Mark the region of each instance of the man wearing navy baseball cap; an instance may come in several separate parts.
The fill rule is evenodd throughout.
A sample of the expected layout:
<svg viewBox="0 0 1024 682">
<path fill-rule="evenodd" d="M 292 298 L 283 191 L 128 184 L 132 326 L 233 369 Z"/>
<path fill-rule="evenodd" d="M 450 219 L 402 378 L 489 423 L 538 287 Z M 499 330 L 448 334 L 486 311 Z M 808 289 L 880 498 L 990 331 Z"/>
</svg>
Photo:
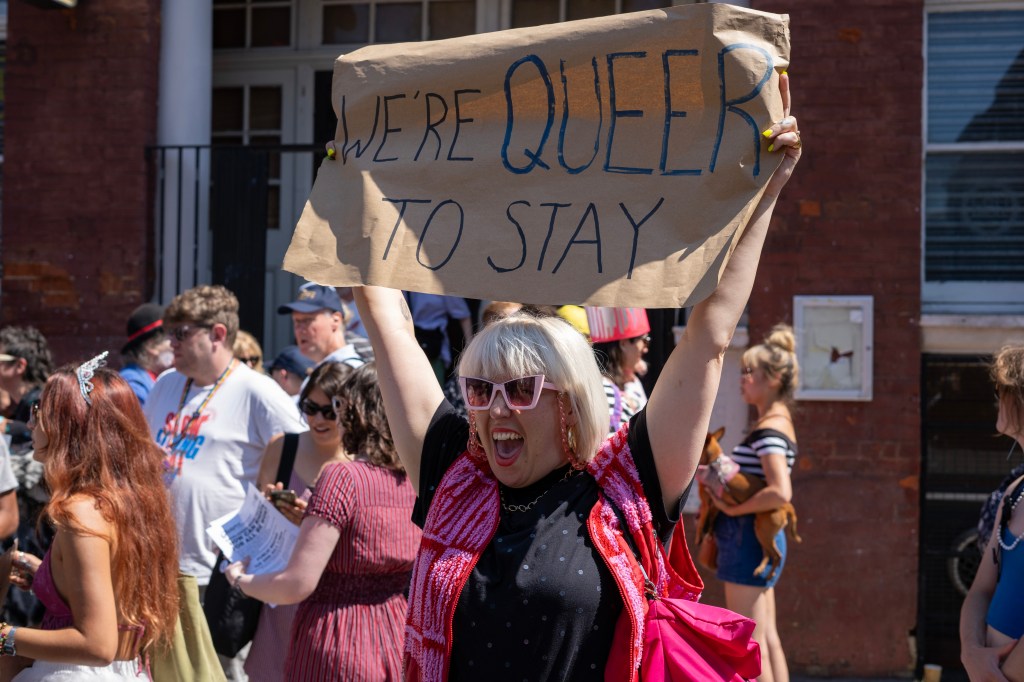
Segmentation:
<svg viewBox="0 0 1024 682">
<path fill-rule="evenodd" d="M 296 301 L 278 307 L 278 314 L 291 314 L 296 344 L 303 355 L 318 365 L 326 362 L 340 362 L 357 369 L 368 359 L 361 356 L 355 345 L 346 339 L 344 308 L 335 288 L 310 282 L 300 286 Z"/>
<path fill-rule="evenodd" d="M 300 392 L 302 385 L 316 364 L 300 353 L 298 346 L 290 345 L 285 348 L 275 357 L 273 361 L 265 365 L 266 372 L 291 396 L 297 396 Z"/>
</svg>

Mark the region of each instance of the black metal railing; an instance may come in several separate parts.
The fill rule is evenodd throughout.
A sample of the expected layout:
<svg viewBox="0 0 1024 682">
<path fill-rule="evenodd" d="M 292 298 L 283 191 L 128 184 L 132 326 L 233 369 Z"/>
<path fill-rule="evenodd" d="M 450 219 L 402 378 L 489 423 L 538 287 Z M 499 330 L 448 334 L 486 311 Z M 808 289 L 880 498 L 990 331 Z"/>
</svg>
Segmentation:
<svg viewBox="0 0 1024 682">
<path fill-rule="evenodd" d="M 314 170 L 325 153 L 322 145 L 283 145 L 172 145 L 148 147 L 145 151 L 153 184 L 153 299 L 165 303 L 178 293 L 193 286 L 206 283 L 223 284 L 240 295 L 240 320 L 244 329 L 264 330 L 264 309 L 270 293 L 266 290 L 267 234 L 272 224 L 286 226 L 294 217 L 269 199 L 286 184 L 291 191 L 305 196 L 309 187 L 298 187 L 292 172 L 282 170 L 281 157 L 287 154 L 309 155 Z"/>
</svg>

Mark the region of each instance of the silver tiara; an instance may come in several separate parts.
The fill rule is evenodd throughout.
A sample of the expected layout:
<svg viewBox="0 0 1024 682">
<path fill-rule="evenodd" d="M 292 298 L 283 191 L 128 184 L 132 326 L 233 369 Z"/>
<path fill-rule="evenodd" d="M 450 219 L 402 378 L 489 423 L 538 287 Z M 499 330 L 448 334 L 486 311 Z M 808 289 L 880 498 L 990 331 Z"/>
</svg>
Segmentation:
<svg viewBox="0 0 1024 682">
<path fill-rule="evenodd" d="M 104 351 L 78 367 L 76 373 L 81 393 L 87 404 L 91 406 L 91 400 L 89 394 L 95 389 L 91 381 L 96 370 L 106 364 L 106 358 L 109 351 Z"/>
</svg>

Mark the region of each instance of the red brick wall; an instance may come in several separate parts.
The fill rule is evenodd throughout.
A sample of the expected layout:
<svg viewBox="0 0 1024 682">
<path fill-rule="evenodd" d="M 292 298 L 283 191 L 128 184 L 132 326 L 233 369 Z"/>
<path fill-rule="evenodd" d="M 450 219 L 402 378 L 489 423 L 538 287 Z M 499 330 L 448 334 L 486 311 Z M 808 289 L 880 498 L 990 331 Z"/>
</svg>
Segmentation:
<svg viewBox="0 0 1024 682">
<path fill-rule="evenodd" d="M 793 322 L 793 295 L 872 295 L 874 299 L 874 399 L 869 402 L 799 402 L 794 417 L 801 452 L 794 476 L 794 499 L 804 543 L 795 548 L 777 591 L 779 629 L 793 669 L 802 673 L 869 676 L 905 672 L 914 664 L 907 636 L 916 623 L 920 447 L 920 242 L 922 46 L 923 7 L 920 1 L 880 0 L 859 3 L 825 0 L 785 3 L 772 0 L 751 3 L 758 10 L 791 13 L 794 109 L 807 140 L 804 158 L 779 204 L 750 306 L 751 340 L 758 340 L 777 321 Z"/>
<path fill-rule="evenodd" d="M 125 321 L 131 310 L 148 296 L 146 272 L 151 268 L 149 194 L 143 147 L 155 142 L 160 27 L 159 0 L 107 0 L 82 2 L 75 10 L 43 10 L 19 1 L 9 3 L 2 253 L 3 276 L 0 320 L 4 324 L 33 324 L 47 335 L 59 363 L 105 348 L 117 351 L 123 342 Z"/>
</svg>

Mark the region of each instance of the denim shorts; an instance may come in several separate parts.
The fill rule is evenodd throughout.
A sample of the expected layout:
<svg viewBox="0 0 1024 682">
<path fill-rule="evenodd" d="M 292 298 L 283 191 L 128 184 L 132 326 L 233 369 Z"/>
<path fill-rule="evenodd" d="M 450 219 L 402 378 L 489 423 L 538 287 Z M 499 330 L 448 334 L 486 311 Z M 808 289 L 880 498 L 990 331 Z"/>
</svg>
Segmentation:
<svg viewBox="0 0 1024 682">
<path fill-rule="evenodd" d="M 732 517 L 720 512 L 715 519 L 714 534 L 718 548 L 718 567 L 716 576 L 719 580 L 736 584 L 771 588 L 777 583 L 784 569 L 787 551 L 785 531 L 780 531 L 776 536 L 776 542 L 782 557 L 777 571 L 770 581 L 766 577 L 771 574 L 772 566 L 770 561 L 762 574 L 754 576 L 754 571 L 763 559 L 763 550 L 755 535 L 753 514 Z"/>
</svg>

